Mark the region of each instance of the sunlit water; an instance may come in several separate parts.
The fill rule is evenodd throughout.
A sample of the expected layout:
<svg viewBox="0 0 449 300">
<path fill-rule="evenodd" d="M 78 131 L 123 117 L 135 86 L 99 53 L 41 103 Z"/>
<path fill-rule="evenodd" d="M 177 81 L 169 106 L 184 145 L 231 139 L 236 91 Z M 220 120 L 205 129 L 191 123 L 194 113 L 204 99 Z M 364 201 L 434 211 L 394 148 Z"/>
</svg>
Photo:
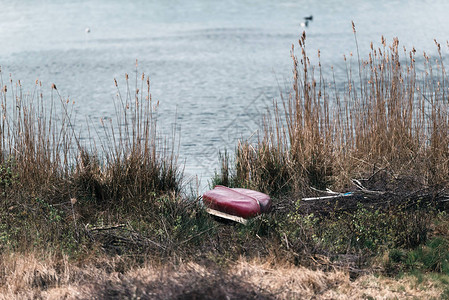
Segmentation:
<svg viewBox="0 0 449 300">
<path fill-rule="evenodd" d="M 435 54 L 434 38 L 445 44 L 449 36 L 448 17 L 449 1 L 283 1 L 189 1 L 98 1 L 25 1 L 0 1 L 0 62 L 4 78 L 11 72 L 15 81 L 20 79 L 26 89 L 31 89 L 37 78 L 50 90 L 51 83 L 55 83 L 62 95 L 76 101 L 75 108 L 78 120 L 90 119 L 94 123 L 114 115 L 113 98 L 115 94 L 114 77 L 123 87 L 124 73 L 135 74 L 135 60 L 138 59 L 138 69 L 151 77 L 153 99 L 160 101 L 159 118 L 159 129 L 164 134 L 170 135 L 175 121 L 179 128 L 180 146 L 180 159 L 185 162 L 186 176 L 198 176 L 204 188 L 218 166 L 218 151 L 226 149 L 233 151 L 238 138 L 248 137 L 257 130 L 262 115 L 274 99 L 279 99 L 279 93 L 288 89 L 291 76 L 290 46 L 296 43 L 302 31 L 306 29 L 308 54 L 315 60 L 317 49 L 321 49 L 321 59 L 324 69 L 334 66 L 337 74 L 344 69 L 343 56 L 356 51 L 351 19 L 356 23 L 358 43 L 361 55 L 367 54 L 371 40 L 379 46 L 381 34 L 390 42 L 396 35 L 404 46 Z M 300 26 L 304 16 L 314 15 L 307 29 Z"/>
</svg>

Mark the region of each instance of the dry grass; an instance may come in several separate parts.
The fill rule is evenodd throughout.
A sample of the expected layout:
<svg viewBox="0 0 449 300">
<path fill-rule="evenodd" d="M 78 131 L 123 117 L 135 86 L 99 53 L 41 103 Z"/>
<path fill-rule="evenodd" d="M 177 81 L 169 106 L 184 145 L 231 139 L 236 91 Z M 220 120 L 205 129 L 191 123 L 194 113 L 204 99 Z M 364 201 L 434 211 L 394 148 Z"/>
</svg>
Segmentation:
<svg viewBox="0 0 449 300">
<path fill-rule="evenodd" d="M 299 41 L 299 50 L 301 54 L 298 58 L 292 48 L 293 70 L 293 81 L 292 92 L 280 103 L 274 103 L 272 114 L 265 118 L 261 135 L 255 144 L 244 140 L 238 145 L 235 161 L 235 181 L 239 185 L 255 188 L 274 194 L 289 192 L 303 193 L 309 186 L 321 188 L 347 189 L 353 178 L 366 178 L 379 171 L 386 170 L 395 178 L 410 176 L 422 187 L 446 185 L 449 168 L 449 158 L 447 150 L 449 143 L 449 133 L 447 75 L 444 68 L 441 45 L 436 43 L 439 56 L 432 58 L 425 53 L 418 59 L 415 49 L 402 51 L 396 38 L 390 47 L 382 36 L 382 45 L 376 49 L 372 44 L 367 60 L 357 59 L 355 71 L 352 67 L 354 57 L 345 58 L 347 69 L 347 80 L 342 82 L 328 81 L 324 78 L 321 63 L 317 66 L 311 65 L 305 46 L 306 39 L 305 32 Z M 422 61 L 423 67 L 416 67 L 416 61 Z"/>
<path fill-rule="evenodd" d="M 143 267 L 120 270 L 120 259 L 94 259 L 85 264 L 69 262 L 66 258 L 57 259 L 53 257 L 39 258 L 30 252 L 24 256 L 16 253 L 1 256 L 0 272 L 2 280 L 0 284 L 0 299 L 122 299 L 126 298 L 155 299 L 308 299 L 312 298 L 323 299 L 358 299 L 371 297 L 375 299 L 438 298 L 444 290 L 444 286 L 436 281 L 429 278 L 418 283 L 415 277 L 405 277 L 401 279 L 393 279 L 377 277 L 370 275 L 360 277 L 355 281 L 351 281 L 348 274 L 343 271 L 322 272 L 280 263 L 273 265 L 268 262 L 240 260 L 226 267 L 211 266 L 207 267 L 194 263 L 182 263 L 176 266 L 161 266 L 149 264 Z"/>
<path fill-rule="evenodd" d="M 111 203 L 127 207 L 130 200 L 138 201 L 150 195 L 158 195 L 173 192 L 179 192 L 182 172 L 177 163 L 175 139 L 170 143 L 157 133 L 155 116 L 158 105 L 151 100 L 149 78 L 143 74 L 139 77 L 136 70 L 135 87 L 126 73 L 125 87 L 120 89 L 116 80 L 117 96 L 115 103 L 116 116 L 107 120 L 90 121 L 88 134 L 76 132 L 81 124 L 75 123 L 74 102 L 61 96 L 54 83 L 51 88 L 50 96 L 46 95 L 41 82 L 37 81 L 32 92 L 24 92 L 20 81 L 14 83 L 11 77 L 6 85 L 0 72 L 2 90 L 0 94 L 1 103 L 0 140 L 0 175 L 4 198 L 7 202 L 12 200 L 19 188 L 26 194 L 46 198 L 57 195 L 58 199 L 48 200 L 63 202 L 75 197 L 82 198 L 90 198 L 102 204 Z M 81 142 L 87 139 L 93 141 L 88 144 Z M 91 125 L 95 133 L 90 134 Z M 127 90 L 122 97 L 123 89 Z"/>
</svg>

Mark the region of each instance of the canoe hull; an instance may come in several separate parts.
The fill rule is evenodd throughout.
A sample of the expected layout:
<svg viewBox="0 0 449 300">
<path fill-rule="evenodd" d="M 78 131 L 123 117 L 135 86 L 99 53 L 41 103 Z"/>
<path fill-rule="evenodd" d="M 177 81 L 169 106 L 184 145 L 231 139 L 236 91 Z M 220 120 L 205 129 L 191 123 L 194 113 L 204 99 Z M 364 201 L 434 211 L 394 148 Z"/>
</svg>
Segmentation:
<svg viewBox="0 0 449 300">
<path fill-rule="evenodd" d="M 241 217 L 246 219 L 268 211 L 271 206 L 271 201 L 268 195 L 256 191 L 238 188 L 229 188 L 222 186 L 216 186 L 214 189 L 207 192 L 203 195 L 203 202 L 208 208 L 223 212 L 232 215 Z"/>
<path fill-rule="evenodd" d="M 241 193 L 256 199 L 260 206 L 260 213 L 264 213 L 268 212 L 271 208 L 271 198 L 267 195 L 263 193 L 256 191 L 248 189 L 240 188 L 234 188 L 231 190 L 234 190 Z"/>
</svg>

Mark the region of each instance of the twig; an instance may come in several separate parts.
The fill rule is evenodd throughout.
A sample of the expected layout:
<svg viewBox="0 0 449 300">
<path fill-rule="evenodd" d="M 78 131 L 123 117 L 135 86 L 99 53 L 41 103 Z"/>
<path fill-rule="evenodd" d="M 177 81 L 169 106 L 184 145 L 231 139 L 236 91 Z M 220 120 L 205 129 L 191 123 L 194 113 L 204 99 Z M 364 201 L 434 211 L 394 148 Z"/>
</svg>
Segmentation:
<svg viewBox="0 0 449 300">
<path fill-rule="evenodd" d="M 327 188 L 325 191 L 317 189 L 311 186 L 310 185 L 310 189 L 311 189 L 317 192 L 330 194 L 337 195 L 335 194 L 339 194 L 341 193 L 335 192 Z"/>
<path fill-rule="evenodd" d="M 154 245 L 164 250 L 168 249 L 164 246 L 152 240 L 147 237 L 142 237 L 144 241 L 145 242 L 149 242 L 149 243 Z M 137 235 L 138 238 L 140 238 L 138 233 L 137 233 L 131 225 L 129 221 L 128 222 L 128 226 L 132 229 L 132 233 L 136 235 Z"/>
<path fill-rule="evenodd" d="M 285 232 L 283 233 L 286 245 L 287 250 L 289 250 L 290 247 L 289 246 L 288 238 L 287 237 Z"/>
<path fill-rule="evenodd" d="M 349 193 L 343 193 L 330 196 L 314 197 L 306 198 L 302 198 L 303 201 L 307 201 L 322 200 L 332 199 L 336 198 L 345 197 L 353 196 L 354 194 L 351 192 L 347 192 Z"/>
<path fill-rule="evenodd" d="M 359 180 L 356 179 L 352 179 L 352 183 L 363 192 L 366 193 L 371 194 L 382 195 L 386 193 L 385 191 L 377 191 L 369 190 L 364 187 Z"/>
<path fill-rule="evenodd" d="M 119 228 L 126 227 L 126 224 L 111 225 L 111 226 L 98 227 L 88 228 L 88 225 L 90 224 L 86 224 L 85 228 L 89 231 L 96 231 L 109 230 Z"/>
<path fill-rule="evenodd" d="M 370 177 L 365 180 L 368 181 L 369 181 L 380 172 L 388 169 L 386 168 L 388 167 L 383 167 L 385 168 L 381 168 L 377 170 L 374 172 L 373 173 Z"/>
<path fill-rule="evenodd" d="M 192 236 L 185 240 L 179 243 L 178 245 L 182 245 L 182 244 L 186 243 L 194 238 L 195 238 L 211 230 L 216 228 L 217 227 L 219 226 L 217 225 L 214 226 L 209 228 L 197 234 Z"/>
<path fill-rule="evenodd" d="M 77 224 L 76 217 L 74 209 L 74 203 L 76 203 L 76 200 L 73 198 L 75 200 L 72 200 L 70 201 L 71 205 L 73 221 L 74 221 L 75 230 L 77 238 L 78 240 L 79 238 L 79 233 Z"/>
</svg>

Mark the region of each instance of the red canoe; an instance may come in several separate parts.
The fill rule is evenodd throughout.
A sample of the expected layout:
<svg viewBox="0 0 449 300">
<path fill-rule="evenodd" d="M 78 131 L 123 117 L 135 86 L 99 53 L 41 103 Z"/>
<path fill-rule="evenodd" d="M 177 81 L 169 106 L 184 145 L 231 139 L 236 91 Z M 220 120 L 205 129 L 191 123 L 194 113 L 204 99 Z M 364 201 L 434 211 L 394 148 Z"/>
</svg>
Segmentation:
<svg viewBox="0 0 449 300">
<path fill-rule="evenodd" d="M 240 188 L 230 188 L 222 186 L 216 186 L 214 189 L 207 192 L 203 195 L 203 203 L 209 208 L 235 216 L 241 217 L 246 219 L 268 211 L 271 206 L 271 200 L 269 196 L 263 193 L 252 190 Z"/>
</svg>

